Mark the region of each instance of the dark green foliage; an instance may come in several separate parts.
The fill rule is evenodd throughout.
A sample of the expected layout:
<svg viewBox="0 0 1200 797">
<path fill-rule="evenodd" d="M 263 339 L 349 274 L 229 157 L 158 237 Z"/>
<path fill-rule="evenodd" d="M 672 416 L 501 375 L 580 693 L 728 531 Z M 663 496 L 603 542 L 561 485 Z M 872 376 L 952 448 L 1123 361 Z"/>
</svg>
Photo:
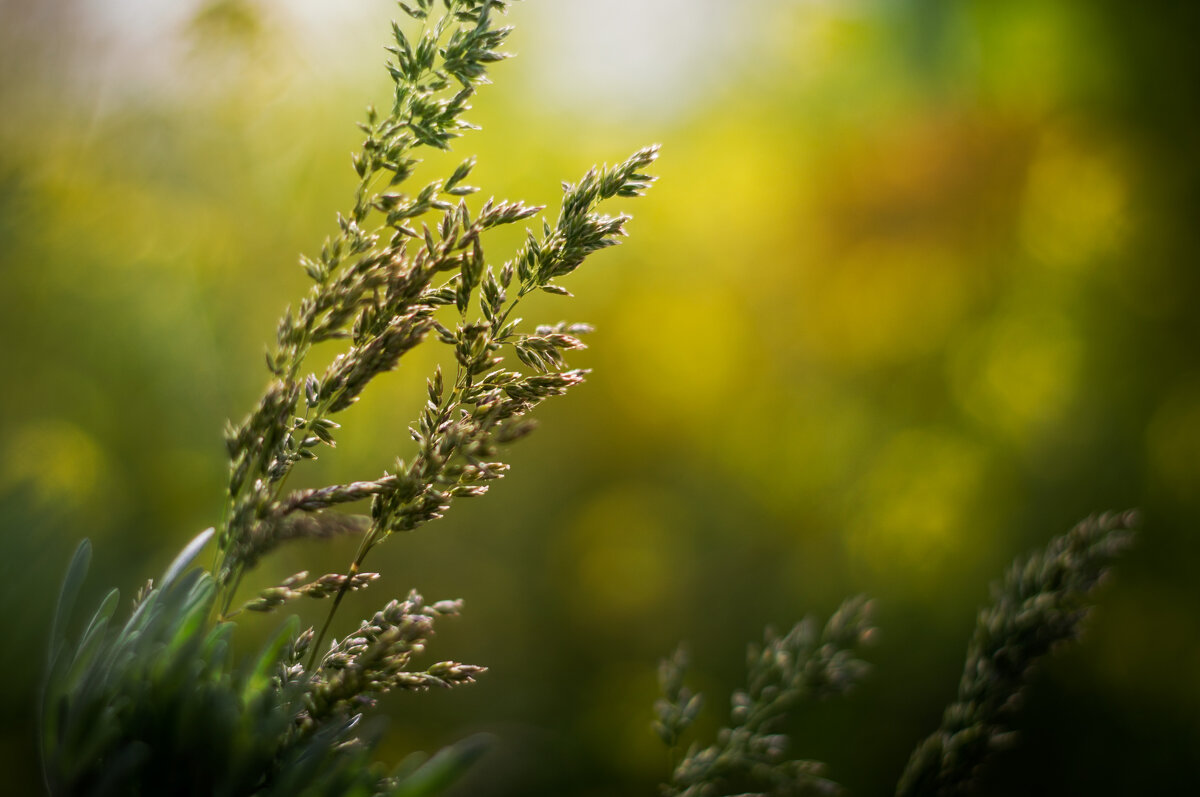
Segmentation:
<svg viewBox="0 0 1200 797">
<path fill-rule="evenodd" d="M 61 630 L 87 568 L 91 547 L 86 541 L 79 547 L 64 582 L 45 691 L 42 739 L 46 784 L 53 795 L 225 795 L 312 795 L 426 795 L 438 792 L 481 751 L 479 738 L 445 750 L 426 763 L 414 758 L 390 774 L 371 762 L 380 728 L 359 729 L 359 715 L 333 714 L 319 723 L 306 722 L 310 708 L 308 684 L 302 679 L 287 681 L 282 677 L 298 623 L 291 621 L 252 659 L 238 663 L 230 652 L 231 623 L 208 624 L 215 597 L 215 582 L 204 570 L 181 572 L 201 549 L 196 545 L 184 553 L 158 586 L 147 590 L 124 625 L 110 627 L 118 600 L 115 590 L 109 593 L 84 629 L 72 655 Z"/>
</svg>

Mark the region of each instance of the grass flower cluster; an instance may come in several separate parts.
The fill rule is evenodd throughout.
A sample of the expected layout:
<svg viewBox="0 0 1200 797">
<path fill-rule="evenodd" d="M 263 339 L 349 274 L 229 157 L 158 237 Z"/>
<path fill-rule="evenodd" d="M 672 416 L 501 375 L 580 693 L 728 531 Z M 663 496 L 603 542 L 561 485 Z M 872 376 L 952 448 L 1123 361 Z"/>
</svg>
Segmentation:
<svg viewBox="0 0 1200 797">
<path fill-rule="evenodd" d="M 353 205 L 315 257 L 301 257 L 301 266 L 314 283 L 306 296 L 282 318 L 266 358 L 271 380 L 254 410 L 225 434 L 230 463 L 227 500 L 219 523 L 193 540 L 164 577 L 142 590 L 132 618 L 115 626 L 116 592 L 110 593 L 73 646 L 64 632 L 91 554 L 83 544 L 69 569 L 52 638 L 41 733 L 46 782 L 52 793 L 68 795 L 420 795 L 438 792 L 480 749 L 475 739 L 389 771 L 370 763 L 378 732 L 359 723 L 382 693 L 468 685 L 486 668 L 452 661 L 416 666 L 439 618 L 460 614 L 460 601 L 427 602 L 416 592 L 389 603 L 344 638 L 325 641 L 345 594 L 369 587 L 379 576 L 362 568 L 371 551 L 388 539 L 442 517 L 456 499 L 480 496 L 508 470 L 500 449 L 532 431 L 531 410 L 584 381 L 585 371 L 567 366 L 565 353 L 584 348 L 585 324 L 540 325 L 527 330 L 513 311 L 533 291 L 570 295 L 560 282 L 595 252 L 618 243 L 629 217 L 599 212 L 605 199 L 640 196 L 654 179 L 644 171 L 658 156 L 655 146 L 640 150 L 619 165 L 595 168 L 565 188 L 557 220 L 544 220 L 512 257 L 500 263 L 484 254 L 484 233 L 539 217 L 545 207 L 495 199 L 469 204 L 472 158 L 445 177 L 408 190 L 424 149 L 443 150 L 473 126 L 463 117 L 511 29 L 494 24 L 510 0 L 416 0 L 399 8 L 423 27 L 416 38 L 394 23 L 388 70 L 396 88 L 388 111 L 368 109 L 363 146 L 351 161 L 359 180 Z M 437 370 L 427 380 L 427 400 L 409 431 L 414 451 L 374 478 L 294 491 L 285 487 L 293 468 L 335 446 L 342 416 L 379 375 L 396 369 L 404 355 L 422 344 L 447 346 L 453 353 L 454 373 Z M 359 549 L 343 573 L 297 574 L 237 605 L 244 576 L 280 546 L 295 540 L 357 534 Z M 233 657 L 229 636 L 240 611 L 271 612 L 298 598 L 330 599 L 321 627 L 301 630 L 293 618 L 250 664 Z M 307 363 L 319 344 L 342 346 L 327 368 L 314 369 Z M 210 543 L 216 550 L 211 569 L 190 568 Z M 338 511 L 354 503 L 370 503 L 365 515 Z"/>
<path fill-rule="evenodd" d="M 1138 517 L 1134 511 L 1090 517 L 1031 556 L 1014 561 L 1004 579 L 993 587 L 993 603 L 979 613 L 956 698 L 945 710 L 941 727 L 917 746 L 898 782 L 896 797 L 959 797 L 972 793 L 983 764 L 1015 740 L 1011 724 L 1031 670 L 1050 653 L 1080 636 L 1096 588 L 1104 581 L 1115 560 L 1131 544 Z M 791 712 L 808 700 L 844 695 L 869 669 L 857 652 L 873 636 L 869 602 L 857 597 L 842 604 L 818 635 L 814 622 L 807 618 L 782 637 L 768 630 L 763 645 L 748 649 L 748 686 L 733 693 L 730 722 L 708 746 L 693 741 L 660 791 L 668 797 L 711 797 L 732 794 L 784 797 L 788 795 L 842 793 L 840 785 L 826 777 L 822 762 L 787 757 L 787 736 L 773 732 Z M 655 729 L 668 747 L 675 751 L 702 708 L 702 699 L 683 685 L 687 659 L 681 649 L 660 664 L 659 681 L 663 696 L 657 703 Z"/>
<path fill-rule="evenodd" d="M 1031 668 L 1057 648 L 1078 638 L 1090 609 L 1089 600 L 1096 587 L 1104 580 L 1114 561 L 1132 542 L 1137 513 L 1127 512 L 1087 518 L 1065 535 L 1054 538 L 1044 550 L 1013 562 L 1003 581 L 993 587 L 994 603 L 980 612 L 968 649 L 956 700 L 946 708 L 940 728 L 917 747 L 908 763 L 897 790 L 898 797 L 968 795 L 976 774 L 992 752 L 1001 749 L 1012 740 L 1011 722 Z"/>
<path fill-rule="evenodd" d="M 812 618 L 805 618 L 782 637 L 768 628 L 762 645 L 749 647 L 747 686 L 732 693 L 729 725 L 720 730 L 714 743 L 707 746 L 692 744 L 676 766 L 661 792 L 670 797 L 698 797 L 727 793 L 720 788 L 727 783 L 756 784 L 771 794 L 832 793 L 837 785 L 823 777 L 824 767 L 819 762 L 787 758 L 788 737 L 775 731 L 789 713 L 804 702 L 845 694 L 865 673 L 868 667 L 858 656 L 858 650 L 873 636 L 869 602 L 860 597 L 845 601 L 820 631 Z M 682 686 L 687 656 L 680 650 L 660 665 L 659 677 L 664 697 L 655 706 L 658 717 L 655 727 L 664 743 L 674 748 L 700 712 L 702 698 Z"/>
</svg>

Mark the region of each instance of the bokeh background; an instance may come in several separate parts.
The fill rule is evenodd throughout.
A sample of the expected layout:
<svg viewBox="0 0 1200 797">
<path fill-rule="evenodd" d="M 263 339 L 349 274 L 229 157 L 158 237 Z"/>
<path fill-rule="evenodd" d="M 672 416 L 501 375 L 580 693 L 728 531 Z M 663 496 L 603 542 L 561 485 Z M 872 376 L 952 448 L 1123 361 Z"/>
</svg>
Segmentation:
<svg viewBox="0 0 1200 797">
<path fill-rule="evenodd" d="M 595 370 L 577 393 L 543 407 L 541 431 L 512 450 L 513 475 L 480 502 L 460 502 L 445 521 L 389 543 L 369 562 L 385 576 L 351 608 L 360 613 L 410 589 L 467 600 L 466 616 L 443 627 L 430 656 L 488 664 L 492 672 L 470 690 L 388 699 L 390 758 L 490 730 L 497 743 L 460 793 L 483 795 L 652 795 L 669 762 L 649 728 L 657 659 L 687 639 L 715 721 L 740 676 L 746 642 L 860 591 L 876 597 L 881 634 L 871 678 L 851 699 L 807 710 L 793 725 L 796 754 L 829 761 L 832 775 L 860 795 L 885 794 L 953 691 L 975 613 L 1007 562 L 1096 510 L 1141 507 L 1146 531 L 1103 595 L 1086 641 L 1040 671 L 1019 723 L 1025 743 L 987 771 L 985 795 L 1200 794 L 1200 550 L 1194 528 L 1200 513 L 1200 107 L 1200 5 L 1056 0 L 530 0 L 513 10 L 515 60 L 498 65 L 471 118 L 485 128 L 455 146 L 481 159 L 472 181 L 493 195 L 554 203 L 560 182 L 655 140 L 664 143 L 659 185 L 635 204 L 629 244 L 600 254 L 568 281 L 578 299 L 547 297 L 523 313 L 531 321 L 590 320 L 599 328 L 575 363 Z M 389 92 L 382 63 L 393 6 L 386 2 L 0 0 L 0 588 L 5 675 L 0 681 L 0 767 L 7 794 L 38 791 L 32 712 L 48 616 L 69 552 L 83 535 L 96 543 L 91 595 L 115 584 L 130 594 L 218 515 L 225 474 L 220 426 L 250 409 L 266 379 L 261 352 L 282 309 L 306 288 L 296 255 L 314 251 L 350 198 L 356 118 Z M 372 477 L 404 449 L 429 359 L 416 354 L 350 412 L 337 450 L 319 462 L 311 483 Z M 334 570 L 352 551 L 343 544 L 293 548 L 260 574 L 263 582 L 298 569 Z M 246 646 L 277 619 L 251 621 Z"/>
</svg>

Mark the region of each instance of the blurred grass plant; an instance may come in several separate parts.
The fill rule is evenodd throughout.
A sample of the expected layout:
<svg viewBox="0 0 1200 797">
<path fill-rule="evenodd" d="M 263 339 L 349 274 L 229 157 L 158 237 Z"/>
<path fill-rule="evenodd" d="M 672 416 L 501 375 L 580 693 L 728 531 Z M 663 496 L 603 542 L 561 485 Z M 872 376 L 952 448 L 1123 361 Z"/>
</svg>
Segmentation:
<svg viewBox="0 0 1200 797">
<path fill-rule="evenodd" d="M 1135 512 L 1090 517 L 1034 554 L 1014 561 L 1004 579 L 993 587 L 993 604 L 979 613 L 956 698 L 945 710 L 940 728 L 920 743 L 911 756 L 897 786 L 896 797 L 959 797 L 973 793 L 979 772 L 992 755 L 1013 742 L 1012 720 L 1030 672 L 1044 657 L 1079 637 L 1096 587 L 1103 582 L 1115 558 L 1130 545 L 1137 520 Z M 842 787 L 826 777 L 822 762 L 787 757 L 788 736 L 776 732 L 788 714 L 806 702 L 847 693 L 869 669 L 856 652 L 875 632 L 870 621 L 870 604 L 860 597 L 845 601 L 819 633 L 809 617 L 781 637 L 768 629 L 762 646 L 749 647 L 747 686 L 732 693 L 730 720 L 710 746 L 692 742 L 660 790 L 666 797 L 713 797 L 727 794 L 762 795 L 839 794 Z M 660 664 L 659 681 L 663 696 L 656 704 L 655 732 L 674 752 L 700 712 L 703 699 L 682 684 L 688 659 L 682 648 Z"/>
<path fill-rule="evenodd" d="M 389 112 L 368 108 L 363 147 L 352 159 L 359 181 L 353 207 L 315 258 L 301 257 L 301 265 L 315 285 L 297 307 L 284 315 L 266 361 L 273 378 L 253 413 L 225 433 L 230 462 L 227 500 L 219 524 L 196 537 L 159 581 L 143 588 L 128 622 L 112 627 L 119 596 L 110 591 L 73 647 L 64 632 L 90 557 L 89 543 L 81 544 L 68 572 L 52 632 L 41 731 L 45 780 L 52 794 L 419 795 L 439 792 L 480 750 L 478 738 L 444 750 L 427 761 L 411 758 L 390 772 L 370 763 L 379 729 L 359 729 L 360 721 L 382 693 L 470 684 L 485 668 L 449 661 L 414 670 L 438 617 L 459 614 L 460 601 L 425 602 L 414 590 L 405 601 L 392 601 L 345 637 L 323 644 L 345 593 L 368 587 L 378 576 L 360 569 L 369 553 L 384 540 L 441 517 L 456 498 L 480 496 L 508 470 L 498 450 L 531 432 L 530 410 L 582 382 L 586 371 L 567 367 L 563 353 L 583 348 L 587 324 L 542 325 L 529 333 L 513 314 L 522 298 L 536 291 L 570 295 L 558 282 L 594 252 L 618 243 L 628 217 L 601 214 L 596 206 L 607 198 L 640 196 L 654 179 L 642 172 L 657 157 L 657 147 L 644 148 L 616 167 L 594 168 L 564 191 L 559 219 L 541 225 L 510 260 L 498 266 L 485 259 L 481 236 L 490 229 L 531 219 L 544 207 L 490 199 L 473 211 L 464 198 L 479 190 L 466 184 L 474 159 L 411 193 L 399 190 L 421 164 L 421 149 L 443 150 L 473 125 L 461 118 L 511 30 L 492 24 L 512 0 L 416 0 L 399 8 L 424 28 L 415 40 L 394 22 L 388 69 L 396 87 Z M 403 355 L 430 339 L 451 347 L 455 364 L 452 378 L 438 369 L 428 381 L 428 399 L 410 433 L 417 452 L 377 478 L 286 492 L 285 484 L 295 465 L 336 444 L 337 415 L 355 403 L 374 378 L 397 367 Z M 362 539 L 348 570 L 309 580 L 300 572 L 236 608 L 242 577 L 286 541 L 358 533 Z M 319 631 L 290 621 L 257 656 L 244 662 L 231 652 L 230 635 L 240 611 L 270 612 L 299 597 L 333 599 Z M 344 348 L 320 374 L 306 365 L 313 348 L 326 341 L 344 341 Z M 211 540 L 217 549 L 211 570 L 189 568 Z M 370 515 L 343 514 L 333 507 L 368 500 Z M 528 367 L 524 372 L 502 367 L 509 352 Z"/>
</svg>

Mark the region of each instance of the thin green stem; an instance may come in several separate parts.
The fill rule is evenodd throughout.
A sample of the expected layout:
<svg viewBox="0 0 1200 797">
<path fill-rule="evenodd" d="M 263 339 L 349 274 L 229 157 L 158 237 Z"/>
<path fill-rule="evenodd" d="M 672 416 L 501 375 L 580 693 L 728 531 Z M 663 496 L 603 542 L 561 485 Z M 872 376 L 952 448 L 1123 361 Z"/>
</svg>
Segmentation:
<svg viewBox="0 0 1200 797">
<path fill-rule="evenodd" d="M 228 615 L 229 610 L 244 575 L 244 568 L 239 568 L 228 588 L 223 600 L 223 604 L 221 608 L 221 619 L 225 619 Z"/>
<path fill-rule="evenodd" d="M 372 526 L 363 539 L 347 572 L 347 577 L 343 582 L 335 596 L 329 611 L 323 624 L 313 643 L 307 668 L 310 672 L 314 669 L 319 651 L 339 606 L 349 589 L 354 577 L 358 572 L 367 554 L 373 546 L 377 527 Z"/>
</svg>

